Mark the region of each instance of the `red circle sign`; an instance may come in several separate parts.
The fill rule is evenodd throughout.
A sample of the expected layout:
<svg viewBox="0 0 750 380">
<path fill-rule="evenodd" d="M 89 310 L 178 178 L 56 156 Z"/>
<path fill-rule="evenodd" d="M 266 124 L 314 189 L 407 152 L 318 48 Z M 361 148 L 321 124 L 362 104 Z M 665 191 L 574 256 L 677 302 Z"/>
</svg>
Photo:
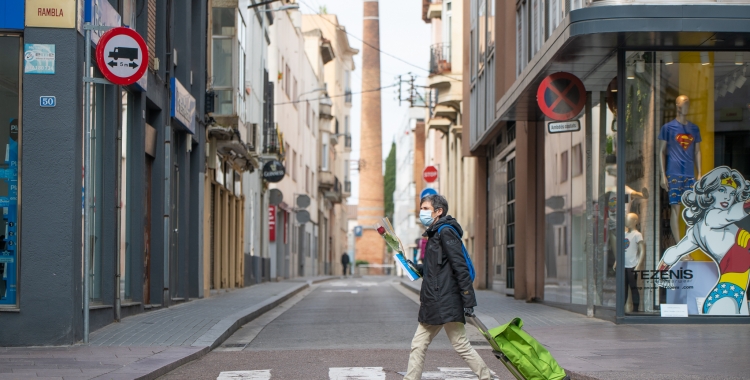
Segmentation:
<svg viewBox="0 0 750 380">
<path fill-rule="evenodd" d="M 432 166 L 427 166 L 423 171 L 423 178 L 426 182 L 431 183 L 435 181 L 438 177 L 438 171 L 436 167 Z"/>
<path fill-rule="evenodd" d="M 117 85 L 129 85 L 136 82 L 142 77 L 146 70 L 148 62 L 148 51 L 144 40 L 137 32 L 129 28 L 123 27 L 116 27 L 104 33 L 97 44 L 96 53 L 96 59 L 100 70 L 106 79 Z"/>
<path fill-rule="evenodd" d="M 562 121 L 569 120 L 578 115 L 582 110 L 586 101 L 586 93 L 584 85 L 579 78 L 572 74 L 564 72 L 559 72 L 550 75 L 543 80 L 538 88 L 537 97 L 538 104 L 542 112 L 548 117 L 554 120 Z"/>
</svg>

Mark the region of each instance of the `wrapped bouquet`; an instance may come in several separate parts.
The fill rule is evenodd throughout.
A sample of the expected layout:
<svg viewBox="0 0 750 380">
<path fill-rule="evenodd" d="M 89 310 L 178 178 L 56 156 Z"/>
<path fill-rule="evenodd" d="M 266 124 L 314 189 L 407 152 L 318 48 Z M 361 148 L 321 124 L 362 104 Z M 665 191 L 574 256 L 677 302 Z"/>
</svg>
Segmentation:
<svg viewBox="0 0 750 380">
<path fill-rule="evenodd" d="M 388 218 L 387 217 L 382 219 L 380 224 L 377 226 L 377 230 L 380 235 L 385 241 L 389 248 L 396 252 L 394 255 L 394 260 L 408 276 L 412 282 L 413 281 L 421 277 L 417 268 L 407 260 L 403 253 L 404 249 L 400 240 L 396 235 L 392 226 Z"/>
</svg>

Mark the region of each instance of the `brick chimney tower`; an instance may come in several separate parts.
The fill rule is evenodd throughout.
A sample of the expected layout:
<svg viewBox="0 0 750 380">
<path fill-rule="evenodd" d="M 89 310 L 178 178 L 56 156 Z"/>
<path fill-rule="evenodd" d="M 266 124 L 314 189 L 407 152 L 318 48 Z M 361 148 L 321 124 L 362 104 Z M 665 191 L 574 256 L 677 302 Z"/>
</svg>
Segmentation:
<svg viewBox="0 0 750 380">
<path fill-rule="evenodd" d="M 358 220 L 358 224 L 363 227 L 363 235 L 357 239 L 355 256 L 357 260 L 365 260 L 372 264 L 383 264 L 385 260 L 385 243 L 373 227 L 384 215 L 384 180 L 382 160 L 381 91 L 376 91 L 362 93 L 360 153 Z M 362 81 L 362 90 L 366 91 L 381 88 L 380 76 L 379 9 L 378 0 L 363 0 L 364 10 L 363 26 Z M 380 270 L 370 270 L 369 274 L 380 274 Z"/>
</svg>

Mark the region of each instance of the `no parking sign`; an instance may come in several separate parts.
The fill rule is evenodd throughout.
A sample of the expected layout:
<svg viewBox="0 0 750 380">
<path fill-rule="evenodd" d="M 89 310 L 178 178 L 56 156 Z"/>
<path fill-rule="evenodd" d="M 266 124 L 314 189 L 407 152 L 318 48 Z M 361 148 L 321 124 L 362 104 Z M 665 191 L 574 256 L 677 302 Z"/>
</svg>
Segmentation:
<svg viewBox="0 0 750 380">
<path fill-rule="evenodd" d="M 564 72 L 559 72 L 550 75 L 543 80 L 538 88 L 537 97 L 538 104 L 542 112 L 548 117 L 554 120 L 563 121 L 569 120 L 578 115 L 582 110 L 586 101 L 586 93 L 584 85 L 579 78 L 572 74 Z"/>
</svg>

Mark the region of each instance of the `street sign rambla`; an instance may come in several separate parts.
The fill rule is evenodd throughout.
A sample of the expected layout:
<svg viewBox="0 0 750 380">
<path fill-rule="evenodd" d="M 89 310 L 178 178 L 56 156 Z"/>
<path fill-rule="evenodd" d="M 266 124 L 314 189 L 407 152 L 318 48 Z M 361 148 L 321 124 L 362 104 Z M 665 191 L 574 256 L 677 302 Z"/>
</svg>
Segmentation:
<svg viewBox="0 0 750 380">
<path fill-rule="evenodd" d="M 100 39 L 96 49 L 96 59 L 100 70 L 106 79 L 115 84 L 124 86 L 132 84 L 139 80 L 145 72 L 148 64 L 148 50 L 144 40 L 139 34 L 132 29 L 124 27 L 116 27 L 106 32 Z"/>
</svg>

